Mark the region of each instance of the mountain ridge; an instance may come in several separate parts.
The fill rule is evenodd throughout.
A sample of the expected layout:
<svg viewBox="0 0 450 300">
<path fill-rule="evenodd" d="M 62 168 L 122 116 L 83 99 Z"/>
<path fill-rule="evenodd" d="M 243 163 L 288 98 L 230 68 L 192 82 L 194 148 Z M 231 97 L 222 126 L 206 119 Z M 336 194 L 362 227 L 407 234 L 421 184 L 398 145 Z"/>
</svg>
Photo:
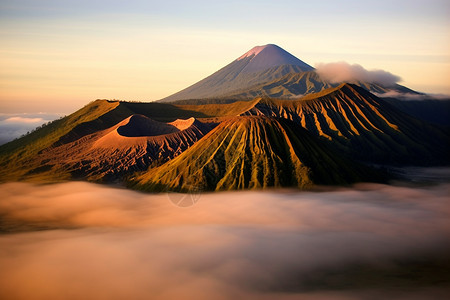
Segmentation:
<svg viewBox="0 0 450 300">
<path fill-rule="evenodd" d="M 268 44 L 263 46 L 256 46 L 240 57 L 236 61 L 244 60 L 249 57 L 248 63 L 242 71 L 244 73 L 251 73 L 259 71 L 266 70 L 271 68 L 285 65 L 298 66 L 303 71 L 310 71 L 315 69 L 291 54 L 280 47 L 276 45 L 272 44 Z"/>
</svg>

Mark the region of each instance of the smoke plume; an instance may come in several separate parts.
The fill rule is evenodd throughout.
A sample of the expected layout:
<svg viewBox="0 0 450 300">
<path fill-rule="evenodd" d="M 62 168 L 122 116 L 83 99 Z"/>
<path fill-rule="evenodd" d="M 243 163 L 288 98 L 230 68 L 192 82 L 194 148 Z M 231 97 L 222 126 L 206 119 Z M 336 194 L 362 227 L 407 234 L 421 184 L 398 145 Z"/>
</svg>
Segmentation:
<svg viewBox="0 0 450 300">
<path fill-rule="evenodd" d="M 316 71 L 323 79 L 332 83 L 352 82 L 356 81 L 360 81 L 370 83 L 376 83 L 387 87 L 391 86 L 395 84 L 401 80 L 401 78 L 389 72 L 382 70 L 367 70 L 358 64 L 350 64 L 346 62 L 338 62 L 334 63 L 320 63 L 316 65 Z"/>
</svg>

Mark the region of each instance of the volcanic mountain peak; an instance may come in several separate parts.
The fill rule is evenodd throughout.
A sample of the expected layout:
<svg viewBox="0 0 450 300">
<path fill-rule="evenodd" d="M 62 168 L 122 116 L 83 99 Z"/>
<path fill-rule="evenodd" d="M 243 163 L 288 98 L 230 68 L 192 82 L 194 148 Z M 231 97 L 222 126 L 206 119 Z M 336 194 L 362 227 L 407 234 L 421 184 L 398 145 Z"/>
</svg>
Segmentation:
<svg viewBox="0 0 450 300">
<path fill-rule="evenodd" d="M 264 49 L 270 46 L 274 46 L 276 45 L 269 44 L 268 45 L 260 46 L 256 46 L 254 47 L 250 50 L 238 58 L 237 60 L 240 60 L 253 55 L 257 55 Z"/>
<path fill-rule="evenodd" d="M 268 44 L 269 45 L 255 47 L 240 57 L 221 69 L 200 81 L 192 85 L 181 91 L 161 100 L 166 102 L 190 99 L 199 99 L 213 97 L 221 97 L 232 94 L 236 91 L 248 88 L 261 83 L 271 81 L 284 76 L 289 73 L 298 73 L 315 70 L 315 69 L 276 45 Z"/>
<path fill-rule="evenodd" d="M 250 59 L 248 63 L 242 71 L 250 73 L 255 72 L 266 70 L 274 67 L 286 65 L 292 65 L 300 67 L 302 71 L 310 71 L 315 69 L 299 59 L 278 46 L 273 44 L 270 44 L 262 46 L 257 46 L 253 48 L 237 59 L 238 62 L 246 58 Z"/>
</svg>

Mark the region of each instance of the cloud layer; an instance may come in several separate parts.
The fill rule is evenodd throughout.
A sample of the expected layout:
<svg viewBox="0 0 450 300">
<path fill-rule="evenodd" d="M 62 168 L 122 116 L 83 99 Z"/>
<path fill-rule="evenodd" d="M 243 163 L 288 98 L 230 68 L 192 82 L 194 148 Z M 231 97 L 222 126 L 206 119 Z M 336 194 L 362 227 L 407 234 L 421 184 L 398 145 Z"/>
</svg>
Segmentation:
<svg viewBox="0 0 450 300">
<path fill-rule="evenodd" d="M 393 85 L 402 80 L 401 78 L 389 72 L 382 70 L 368 70 L 364 68 L 358 64 L 350 64 L 346 62 L 336 62 L 334 63 L 320 63 L 316 65 L 316 71 L 324 80 L 329 81 L 333 83 L 337 83 L 359 81 L 370 83 L 376 83 L 388 87 Z"/>
<path fill-rule="evenodd" d="M 85 183 L 73 183 L 39 186 L 20 183 L 0 185 L 0 230 L 10 233 L 0 236 L 0 299 L 275 299 L 359 299 L 363 297 L 407 299 L 421 299 L 427 296 L 442 297 L 450 292 L 442 287 L 427 288 L 427 282 L 441 275 L 425 263 L 420 269 L 430 273 L 422 281 L 406 282 L 408 289 L 399 292 L 390 285 L 402 285 L 401 274 L 409 275 L 405 263 L 438 258 L 450 248 L 450 206 L 448 202 L 450 184 L 418 189 L 380 185 L 360 185 L 355 188 L 316 193 L 300 193 L 287 190 L 276 192 L 243 192 L 202 194 L 197 204 L 186 209 L 173 206 L 166 195 L 151 195 Z"/>
<path fill-rule="evenodd" d="M 8 142 L 14 139 L 19 137 L 24 134 L 47 122 L 57 119 L 61 114 L 54 114 L 38 113 L 36 114 L 0 114 L 0 145 Z"/>
</svg>

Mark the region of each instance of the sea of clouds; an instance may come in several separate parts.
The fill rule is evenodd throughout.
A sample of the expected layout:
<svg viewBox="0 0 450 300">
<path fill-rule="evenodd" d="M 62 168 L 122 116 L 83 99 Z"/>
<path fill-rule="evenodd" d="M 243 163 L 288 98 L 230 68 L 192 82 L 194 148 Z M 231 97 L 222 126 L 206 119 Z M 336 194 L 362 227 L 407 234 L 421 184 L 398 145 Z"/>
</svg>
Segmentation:
<svg viewBox="0 0 450 300">
<path fill-rule="evenodd" d="M 44 124 L 59 118 L 63 114 L 49 113 L 21 113 L 17 114 L 11 113 L 0 113 L 0 145 L 4 144 L 17 138 L 27 133 Z"/>
<path fill-rule="evenodd" d="M 25 183 L 7 183 L 0 186 L 0 299 L 388 299 L 418 299 L 441 298 L 449 296 L 448 278 L 441 278 L 444 266 L 440 265 L 450 249 L 450 185 L 445 183 L 419 187 L 366 184 L 318 192 L 299 192 L 290 190 L 230 192 L 201 195 L 195 205 L 183 208 L 174 205 L 167 194 L 145 194 L 129 190 L 80 182 L 36 186 Z M 423 278 L 415 276 L 421 272 L 428 274 Z"/>
</svg>

